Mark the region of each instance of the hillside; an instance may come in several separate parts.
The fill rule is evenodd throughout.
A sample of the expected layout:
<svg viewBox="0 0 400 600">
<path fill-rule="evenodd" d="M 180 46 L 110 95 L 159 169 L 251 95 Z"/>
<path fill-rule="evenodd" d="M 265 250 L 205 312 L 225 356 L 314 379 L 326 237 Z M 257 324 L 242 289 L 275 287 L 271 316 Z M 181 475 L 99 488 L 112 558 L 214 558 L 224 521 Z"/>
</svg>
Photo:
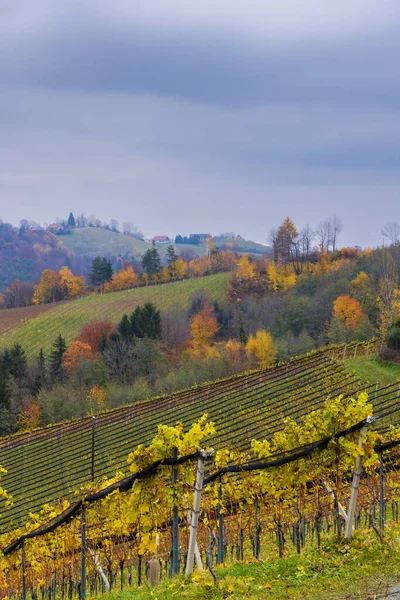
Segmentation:
<svg viewBox="0 0 400 600">
<path fill-rule="evenodd" d="M 216 301 L 222 301 L 227 291 L 231 273 L 221 273 L 207 277 L 163 284 L 100 295 L 93 295 L 73 301 L 59 303 L 52 305 L 44 305 L 38 316 L 34 317 L 30 307 L 14 310 L 11 318 L 7 309 L 0 311 L 0 331 L 8 328 L 0 337 L 0 349 L 18 343 L 23 346 L 29 359 L 35 357 L 41 348 L 47 353 L 60 332 L 69 344 L 79 333 L 83 325 L 92 320 L 102 319 L 117 323 L 125 313 L 132 312 L 135 307 L 149 301 L 153 303 L 162 311 L 166 311 L 174 306 L 186 309 L 193 294 L 199 291 L 203 291 Z"/>
<path fill-rule="evenodd" d="M 139 444 L 147 444 L 155 433 L 158 423 L 173 425 L 179 420 L 188 425 L 207 413 L 216 424 L 217 432 L 209 442 L 216 448 L 225 447 L 248 449 L 252 438 L 269 438 L 274 432 L 282 428 L 284 416 L 297 419 L 311 410 L 320 407 L 329 395 L 353 395 L 362 390 L 370 391 L 376 414 L 383 415 L 396 404 L 399 382 L 376 390 L 374 385 L 363 385 L 357 376 L 347 373 L 343 363 L 333 359 L 332 349 L 319 351 L 265 371 L 255 371 L 100 414 L 94 420 L 90 417 L 3 439 L 0 443 L 0 463 L 9 471 L 4 477 L 4 486 L 13 496 L 13 505 L 10 511 L 3 512 L 0 522 L 2 530 L 47 502 L 51 502 L 62 496 L 71 496 L 78 487 L 91 480 L 92 435 L 94 435 L 94 474 L 96 479 L 111 475 L 118 469 L 126 470 L 126 456 Z M 381 431 L 391 422 L 398 422 L 399 410 L 376 422 Z M 38 490 L 36 483 L 39 479 L 42 483 Z"/>
<path fill-rule="evenodd" d="M 99 255 L 109 257 L 120 257 L 126 260 L 138 259 L 145 251 L 151 247 L 150 243 L 126 235 L 101 228 L 88 227 L 72 229 L 70 234 L 60 237 L 63 244 L 78 257 L 93 258 Z M 234 252 L 261 254 L 268 252 L 271 248 L 250 240 L 236 239 L 227 239 L 225 240 L 218 240 L 214 242 L 216 249 L 228 249 Z M 174 246 L 178 252 L 191 252 L 195 257 L 205 254 L 206 249 L 204 245 L 178 244 Z M 165 257 L 168 243 L 156 245 L 161 257 Z"/>
</svg>

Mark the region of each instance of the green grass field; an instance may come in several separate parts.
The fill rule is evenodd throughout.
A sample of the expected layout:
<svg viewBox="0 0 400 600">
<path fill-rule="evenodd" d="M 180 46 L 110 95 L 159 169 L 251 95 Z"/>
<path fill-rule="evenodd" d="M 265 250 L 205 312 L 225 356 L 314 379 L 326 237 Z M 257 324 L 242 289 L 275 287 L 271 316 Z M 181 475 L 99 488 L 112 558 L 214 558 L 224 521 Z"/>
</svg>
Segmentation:
<svg viewBox="0 0 400 600">
<path fill-rule="evenodd" d="M 231 273 L 221 273 L 207 277 L 138 288 L 130 290 L 100 295 L 92 295 L 73 301 L 58 303 L 44 313 L 34 318 L 30 318 L 0 336 L 0 349 L 18 343 L 22 345 L 30 359 L 34 358 L 42 347 L 45 353 L 49 352 L 54 341 L 60 332 L 69 344 L 78 335 L 83 325 L 93 320 L 108 320 L 116 324 L 124 314 L 132 312 L 135 307 L 149 301 L 153 302 L 161 311 L 168 311 L 175 306 L 181 309 L 186 309 L 193 294 L 200 291 L 205 291 L 215 301 L 222 301 L 227 291 Z"/>
<path fill-rule="evenodd" d="M 127 260 L 140 257 L 151 247 L 151 243 L 134 238 L 123 234 L 100 228 L 89 227 L 72 230 L 71 234 L 64 236 L 60 238 L 63 244 L 73 251 L 76 256 L 80 257 L 85 256 L 90 258 L 94 258 L 98 256 L 120 256 Z M 186 249 L 192 251 L 194 256 L 199 256 L 205 253 L 205 246 L 189 245 L 178 245 L 177 249 Z M 169 243 L 156 245 L 161 257 L 165 256 Z"/>
<path fill-rule="evenodd" d="M 152 246 L 149 242 L 142 241 L 129 236 L 100 228 L 89 227 L 87 228 L 81 228 L 72 230 L 72 234 L 60 237 L 60 241 L 67 247 L 74 252 L 75 256 L 86 256 L 92 258 L 99 256 L 121 256 L 126 260 L 143 255 L 144 252 Z M 262 254 L 270 249 L 266 246 L 250 240 L 233 240 L 220 240 L 215 242 L 215 248 L 228 247 L 234 252 L 248 252 L 258 254 Z M 194 257 L 203 256 L 207 250 L 205 245 L 180 244 L 175 246 L 178 252 L 183 251 L 188 251 L 192 252 Z M 166 255 L 167 248 L 169 244 L 157 244 L 157 248 L 162 258 Z"/>
<path fill-rule="evenodd" d="M 384 386 L 399 381 L 400 385 L 400 364 L 382 361 L 376 358 L 370 358 L 363 356 L 345 360 L 345 363 L 347 370 L 355 372 L 364 383 L 379 383 L 380 386 Z"/>
<path fill-rule="evenodd" d="M 219 580 L 219 589 L 215 588 L 209 572 L 195 573 L 190 580 L 185 580 L 183 576 L 165 579 L 157 586 L 150 586 L 147 582 L 139 588 L 132 588 L 123 592 L 117 591 L 101 596 L 105 600 L 120 600 L 157 598 L 159 600 L 168 600 L 173 597 L 191 600 L 221 600 L 225 598 L 232 600 L 246 598 L 250 600 L 370 600 L 377 598 L 386 599 L 386 587 L 399 582 L 400 554 L 396 543 L 394 548 L 391 540 L 385 544 L 378 543 L 371 533 L 360 532 L 359 536 L 351 542 L 327 540 L 320 550 L 313 548 L 304 549 L 301 555 L 296 555 L 288 542 L 289 554 L 282 558 L 270 552 L 259 560 L 252 559 L 215 566 L 215 570 Z"/>
</svg>

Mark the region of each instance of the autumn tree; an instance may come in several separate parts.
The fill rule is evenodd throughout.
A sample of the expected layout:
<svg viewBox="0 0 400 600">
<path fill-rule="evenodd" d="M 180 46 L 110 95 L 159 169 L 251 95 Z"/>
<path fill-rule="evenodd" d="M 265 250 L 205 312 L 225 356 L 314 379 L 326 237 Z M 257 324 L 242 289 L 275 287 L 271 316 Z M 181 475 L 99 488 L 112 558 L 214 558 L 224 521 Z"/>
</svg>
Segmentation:
<svg viewBox="0 0 400 600">
<path fill-rule="evenodd" d="M 41 304 L 53 302 L 71 298 L 75 298 L 83 294 L 85 290 L 85 282 L 83 277 L 74 276 L 70 269 L 64 265 L 58 273 L 47 269 L 43 271 L 40 282 L 34 287 L 33 304 Z"/>
<path fill-rule="evenodd" d="M 333 315 L 341 321 L 348 330 L 355 332 L 365 318 L 360 302 L 348 294 L 344 294 L 336 298 L 333 308 Z"/>
<path fill-rule="evenodd" d="M 295 286 L 297 281 L 297 278 L 291 265 L 285 266 L 279 263 L 275 263 L 274 261 L 270 261 L 267 265 L 266 271 L 267 275 L 268 284 L 269 288 L 275 292 L 285 291 Z"/>
<path fill-rule="evenodd" d="M 93 352 L 91 346 L 78 340 L 74 340 L 70 345 L 63 355 L 62 364 L 69 375 L 73 373 L 83 360 L 89 360 L 93 359 Z"/>
<path fill-rule="evenodd" d="M 52 270 L 46 269 L 42 272 L 40 282 L 34 287 L 33 304 L 43 304 L 63 300 L 63 291 L 60 284 L 60 277 L 58 273 Z"/>
<path fill-rule="evenodd" d="M 90 409 L 90 413 L 93 414 L 104 409 L 106 405 L 106 393 L 103 387 L 95 383 L 91 388 L 86 398 Z"/>
<path fill-rule="evenodd" d="M 187 270 L 187 268 L 186 264 L 182 258 L 177 258 L 169 267 L 170 272 L 173 279 L 181 280 L 185 277 Z"/>
<path fill-rule="evenodd" d="M 256 270 L 254 264 L 251 263 L 247 254 L 241 256 L 239 261 L 238 274 L 238 278 L 246 280 L 250 280 L 254 278 L 256 274 Z"/>
<path fill-rule="evenodd" d="M 104 284 L 104 291 L 109 292 L 125 290 L 130 289 L 134 287 L 138 284 L 138 278 L 132 266 L 129 266 L 113 274 L 112 279 Z"/>
<path fill-rule="evenodd" d="M 246 344 L 245 349 L 250 364 L 258 366 L 262 368 L 266 368 L 272 365 L 276 356 L 276 350 L 272 336 L 268 331 L 262 330 L 257 331 L 255 336 L 250 335 Z"/>
<path fill-rule="evenodd" d="M 217 318 L 213 309 L 211 306 L 204 306 L 201 311 L 193 315 L 190 320 L 190 334 L 191 340 L 194 344 L 203 346 L 210 345 L 219 328 Z"/>
<path fill-rule="evenodd" d="M 298 236 L 298 232 L 294 224 L 290 218 L 287 216 L 278 229 L 279 230 L 271 232 L 271 239 L 273 247 L 273 254 L 275 262 L 281 262 L 285 264 L 290 261 L 294 253 Z"/>
<path fill-rule="evenodd" d="M 83 327 L 79 335 L 78 340 L 83 343 L 89 345 L 94 353 L 100 352 L 106 345 L 111 334 L 114 329 L 114 327 L 112 323 L 108 321 L 103 321 L 91 321 Z"/>
<path fill-rule="evenodd" d="M 83 294 L 86 288 L 85 281 L 83 277 L 75 276 L 68 267 L 65 266 L 60 269 L 59 273 L 60 281 L 60 285 L 62 292 L 63 298 L 75 298 Z"/>
<path fill-rule="evenodd" d="M 30 395 L 26 395 L 23 400 L 20 409 L 18 417 L 18 423 L 19 429 L 27 430 L 31 430 L 40 427 L 41 423 L 41 409 L 39 404 L 36 398 Z"/>
</svg>

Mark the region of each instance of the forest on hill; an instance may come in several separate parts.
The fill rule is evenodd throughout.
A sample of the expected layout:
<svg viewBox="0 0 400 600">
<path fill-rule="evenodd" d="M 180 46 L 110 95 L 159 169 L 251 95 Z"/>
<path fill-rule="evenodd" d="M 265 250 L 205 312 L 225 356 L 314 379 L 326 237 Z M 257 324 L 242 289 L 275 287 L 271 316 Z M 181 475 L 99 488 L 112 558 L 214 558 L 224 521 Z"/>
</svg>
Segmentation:
<svg viewBox="0 0 400 600">
<path fill-rule="evenodd" d="M 172 245 L 168 264 L 163 268 L 155 245 L 144 254 L 145 273 L 136 273 L 131 264 L 115 273 L 107 259 L 96 259 L 92 264 L 92 283 L 88 285 L 67 269 L 45 273 L 33 291 L 37 305 L 48 306 L 56 293 L 83 294 L 84 298 L 52 305 L 46 312 L 24 322 L 17 322 L 0 337 L 0 402 L 2 434 L 84 415 L 96 410 L 120 405 L 258 367 L 263 368 L 330 343 L 366 341 L 376 336 L 381 338 L 382 358 L 397 361 L 400 347 L 400 245 L 395 243 L 386 248 L 364 251 L 352 248 L 333 249 L 335 242 L 325 237 L 319 248 L 311 248 L 307 231 L 299 233 L 290 219 L 285 219 L 274 235 L 273 256 L 238 255 L 210 246 L 208 255 L 186 262 L 177 256 Z"/>
<path fill-rule="evenodd" d="M 142 256 L 152 248 L 152 241 L 156 243 L 162 266 L 168 263 L 168 247 L 173 246 L 178 256 L 186 262 L 206 255 L 208 251 L 208 239 L 219 250 L 259 255 L 270 251 L 270 247 L 243 238 L 231 232 L 212 237 L 208 234 L 175 235 L 171 240 L 168 236 L 155 236 L 153 240 L 145 239 L 143 234 L 131 222 L 124 222 L 121 226 L 114 218 L 109 222 L 104 222 L 92 215 L 87 217 L 83 214 L 76 217 L 71 213 L 68 219 L 45 225 L 23 219 L 17 227 L 0 220 L 0 294 L 18 281 L 19 291 L 16 306 L 24 306 L 31 303 L 33 291 L 33 285 L 37 283 L 45 269 L 58 270 L 64 266 L 72 270 L 75 276 L 83 276 L 88 282 L 93 259 L 99 256 L 106 258 L 117 272 L 129 264 L 139 273 L 142 271 Z"/>
</svg>

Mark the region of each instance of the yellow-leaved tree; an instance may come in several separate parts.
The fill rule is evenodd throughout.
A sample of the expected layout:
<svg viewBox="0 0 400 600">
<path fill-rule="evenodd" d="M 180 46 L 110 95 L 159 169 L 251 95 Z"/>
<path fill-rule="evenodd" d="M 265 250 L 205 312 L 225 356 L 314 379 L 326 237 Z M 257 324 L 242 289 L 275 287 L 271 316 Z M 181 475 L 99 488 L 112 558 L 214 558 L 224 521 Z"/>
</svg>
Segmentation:
<svg viewBox="0 0 400 600">
<path fill-rule="evenodd" d="M 250 280 L 254 278 L 256 273 L 255 266 L 251 263 L 247 254 L 241 256 L 239 261 L 238 274 L 238 278 L 246 280 Z"/>
<path fill-rule="evenodd" d="M 262 368 L 266 368 L 272 365 L 276 356 L 276 350 L 272 336 L 268 331 L 262 330 L 257 331 L 255 336 L 251 335 L 249 337 L 245 347 L 246 354 L 251 366 L 258 366 Z"/>
</svg>

